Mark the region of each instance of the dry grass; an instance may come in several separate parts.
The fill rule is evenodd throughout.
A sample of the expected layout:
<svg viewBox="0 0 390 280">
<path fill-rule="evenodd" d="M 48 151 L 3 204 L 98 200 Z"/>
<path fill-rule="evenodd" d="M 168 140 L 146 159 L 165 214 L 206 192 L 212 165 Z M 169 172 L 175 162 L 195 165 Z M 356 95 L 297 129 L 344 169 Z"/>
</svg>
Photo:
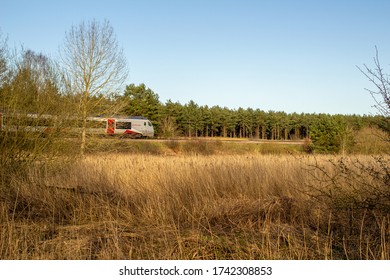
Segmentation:
<svg viewBox="0 0 390 280">
<path fill-rule="evenodd" d="M 14 177 L 0 193 L 0 259 L 348 259 L 390 259 L 390 199 L 387 181 L 389 159 L 358 156 L 352 158 L 322 157 L 295 157 L 287 155 L 219 155 L 207 156 L 191 155 L 173 156 L 151 155 L 100 155 L 89 155 L 81 161 L 38 163 L 30 167 L 26 172 Z"/>
</svg>

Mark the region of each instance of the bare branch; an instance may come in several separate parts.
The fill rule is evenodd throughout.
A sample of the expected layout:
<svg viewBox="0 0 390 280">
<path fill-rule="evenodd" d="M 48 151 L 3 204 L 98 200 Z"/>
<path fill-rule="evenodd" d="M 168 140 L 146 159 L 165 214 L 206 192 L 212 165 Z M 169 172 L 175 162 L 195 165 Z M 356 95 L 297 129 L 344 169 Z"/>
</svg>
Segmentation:
<svg viewBox="0 0 390 280">
<path fill-rule="evenodd" d="M 390 84 L 389 75 L 385 73 L 380 63 L 378 51 L 377 47 L 375 47 L 376 52 L 373 60 L 375 69 L 372 69 L 365 64 L 363 69 L 357 66 L 359 70 L 374 86 L 376 90 L 366 89 L 373 98 L 375 102 L 374 106 L 382 115 L 386 116 L 390 116 Z"/>
<path fill-rule="evenodd" d="M 106 19 L 102 24 L 94 20 L 87 23 L 83 22 L 78 26 L 73 26 L 70 31 L 66 33 L 65 41 L 60 54 L 63 64 L 70 78 L 70 84 L 73 90 L 73 94 L 81 96 L 80 103 L 80 111 L 84 123 L 82 137 L 82 153 L 85 142 L 86 119 L 90 109 L 95 106 L 91 103 L 91 98 L 99 96 L 107 96 L 121 88 L 127 76 L 127 64 L 122 50 L 120 49 L 112 27 Z"/>
</svg>

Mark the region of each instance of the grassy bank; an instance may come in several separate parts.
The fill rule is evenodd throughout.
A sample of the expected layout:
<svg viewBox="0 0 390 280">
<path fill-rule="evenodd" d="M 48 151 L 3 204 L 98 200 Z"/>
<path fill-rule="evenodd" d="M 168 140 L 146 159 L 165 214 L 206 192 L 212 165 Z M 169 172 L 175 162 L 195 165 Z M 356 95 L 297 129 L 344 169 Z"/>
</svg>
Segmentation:
<svg viewBox="0 0 390 280">
<path fill-rule="evenodd" d="M 204 153 L 184 153 L 172 142 L 170 147 L 165 143 L 153 143 L 149 145 L 159 145 L 159 151 L 171 151 L 175 153 L 136 154 L 102 153 L 89 155 L 80 161 L 67 161 L 38 162 L 13 177 L 1 191 L 0 204 L 0 259 L 390 259 L 390 240 L 389 157 L 356 156 L 348 158 L 332 156 L 299 156 L 252 153 L 219 155 L 216 148 L 211 156 Z M 185 143 L 180 143 L 181 150 Z"/>
<path fill-rule="evenodd" d="M 259 154 L 277 154 L 296 153 L 303 152 L 303 143 L 298 142 L 286 143 L 274 141 L 260 142 L 244 140 L 220 140 L 216 138 L 178 139 L 166 140 L 125 140 L 117 138 L 95 139 L 90 140 L 86 151 L 90 154 L 103 153 L 124 153 L 137 154 L 160 155 L 219 155 L 223 154 L 228 155 Z"/>
<path fill-rule="evenodd" d="M 230 138 L 210 137 L 206 138 L 202 137 L 196 138 L 180 138 L 168 140 L 161 140 L 157 139 L 147 140 L 134 140 L 122 139 L 111 137 L 102 138 L 93 138 L 89 139 L 86 151 L 90 154 L 103 153 L 125 153 L 138 154 L 161 155 L 231 155 L 275 154 L 274 155 L 307 153 L 309 151 L 315 153 L 320 152 L 311 147 L 311 141 L 283 141 L 261 140 L 242 138 Z M 386 154 L 390 149 L 390 143 L 386 140 L 386 134 L 379 129 L 366 127 L 357 132 L 353 140 L 344 145 L 340 152 L 341 154 L 370 155 L 375 155 Z M 77 138 L 73 141 L 65 140 L 65 143 L 57 144 L 64 147 L 68 154 L 78 150 Z"/>
</svg>

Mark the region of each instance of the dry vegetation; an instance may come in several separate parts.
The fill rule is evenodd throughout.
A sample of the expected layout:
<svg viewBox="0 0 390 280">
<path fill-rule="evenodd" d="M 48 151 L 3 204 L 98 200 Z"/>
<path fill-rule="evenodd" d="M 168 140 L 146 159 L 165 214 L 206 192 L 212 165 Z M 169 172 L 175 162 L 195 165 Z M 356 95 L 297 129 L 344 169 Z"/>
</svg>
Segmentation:
<svg viewBox="0 0 390 280">
<path fill-rule="evenodd" d="M 0 259 L 390 259 L 390 161 L 389 157 L 354 156 L 346 158 L 333 156 L 316 156 L 268 155 L 252 153 L 237 155 L 215 155 L 181 154 L 174 156 L 135 154 L 108 154 L 101 153 L 89 155 L 78 161 L 67 161 L 37 162 L 9 180 L 7 188 L 0 192 Z"/>
</svg>

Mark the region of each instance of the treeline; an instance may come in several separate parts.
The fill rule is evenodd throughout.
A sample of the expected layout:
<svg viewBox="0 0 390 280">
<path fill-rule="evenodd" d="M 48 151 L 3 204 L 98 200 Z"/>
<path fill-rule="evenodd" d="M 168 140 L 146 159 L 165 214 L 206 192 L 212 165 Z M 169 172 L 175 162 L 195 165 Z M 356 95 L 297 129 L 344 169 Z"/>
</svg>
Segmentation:
<svg viewBox="0 0 390 280">
<path fill-rule="evenodd" d="M 381 116 L 341 115 L 294 113 L 290 114 L 278 111 L 264 111 L 260 109 L 246 108 L 231 109 L 226 107 L 215 106 L 211 107 L 199 105 L 192 100 L 185 104 L 169 100 L 162 104 L 158 95 L 143 84 L 137 85 L 131 84 L 126 87 L 123 96 L 118 97 L 120 102 L 125 105 L 121 112 L 129 115 L 142 115 L 149 118 L 153 122 L 158 137 L 173 137 L 177 136 L 196 137 L 222 137 L 273 140 L 298 140 L 307 139 L 309 145 L 308 149 L 315 149 L 327 152 L 336 152 L 352 145 L 356 140 L 356 132 L 365 127 L 378 127 L 389 132 L 389 120 Z"/>
</svg>

